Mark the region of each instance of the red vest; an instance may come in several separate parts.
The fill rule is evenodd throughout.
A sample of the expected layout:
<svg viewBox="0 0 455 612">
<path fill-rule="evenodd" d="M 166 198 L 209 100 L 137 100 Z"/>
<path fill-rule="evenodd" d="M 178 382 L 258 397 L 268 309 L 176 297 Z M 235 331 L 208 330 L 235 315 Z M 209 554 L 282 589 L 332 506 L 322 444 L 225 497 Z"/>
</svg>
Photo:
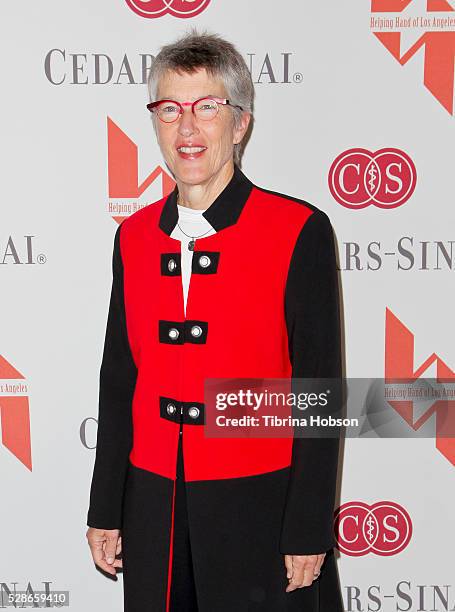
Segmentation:
<svg viewBox="0 0 455 612">
<path fill-rule="evenodd" d="M 180 402 L 185 402 L 184 436 L 185 480 L 231 478 L 268 472 L 288 466 L 291 462 L 292 438 L 212 438 L 204 436 L 203 418 L 206 407 L 199 406 L 198 419 L 191 418 L 191 408 L 204 402 L 204 378 L 243 377 L 285 378 L 291 376 L 292 367 L 289 357 L 284 302 L 287 273 L 297 237 L 312 211 L 307 207 L 253 188 L 234 223 L 219 229 L 216 234 L 196 240 L 186 313 L 184 317 L 180 257 L 180 242 L 167 234 L 165 223 L 174 205 L 172 198 L 144 208 L 123 223 L 120 246 L 124 268 L 124 286 L 128 337 L 138 375 L 133 404 L 134 442 L 130 457 L 132 464 L 169 478 L 175 478 L 179 426 Z M 172 417 L 159 407 L 170 398 L 177 409 Z M 202 267 L 199 263 L 201 256 L 210 258 L 210 266 Z M 226 210 L 235 200 L 225 193 Z M 170 329 L 177 329 L 179 335 L 174 341 L 169 335 Z M 201 328 L 200 337 L 190 333 L 193 327 Z M 174 270 L 168 270 L 170 258 L 177 264 Z M 234 193 L 237 185 L 231 184 Z"/>
</svg>

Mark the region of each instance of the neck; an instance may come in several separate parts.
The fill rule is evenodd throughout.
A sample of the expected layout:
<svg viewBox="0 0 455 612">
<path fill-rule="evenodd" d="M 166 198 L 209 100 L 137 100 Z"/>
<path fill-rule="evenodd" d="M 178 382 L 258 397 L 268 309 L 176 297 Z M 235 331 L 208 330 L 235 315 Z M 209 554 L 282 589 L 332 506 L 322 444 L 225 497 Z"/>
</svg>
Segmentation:
<svg viewBox="0 0 455 612">
<path fill-rule="evenodd" d="M 230 181 L 234 172 L 234 165 L 232 160 L 231 160 L 223 166 L 218 173 L 212 176 L 204 182 L 199 184 L 191 184 L 183 182 L 178 179 L 176 180 L 178 189 L 178 204 L 195 210 L 206 209 L 210 206 Z"/>
</svg>

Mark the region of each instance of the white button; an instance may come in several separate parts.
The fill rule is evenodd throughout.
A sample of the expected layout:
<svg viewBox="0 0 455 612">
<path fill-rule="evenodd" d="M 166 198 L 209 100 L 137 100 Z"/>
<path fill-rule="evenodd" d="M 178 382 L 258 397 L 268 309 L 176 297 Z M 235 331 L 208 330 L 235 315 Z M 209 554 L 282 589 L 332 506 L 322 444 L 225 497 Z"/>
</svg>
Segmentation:
<svg viewBox="0 0 455 612">
<path fill-rule="evenodd" d="M 175 260 L 174 259 L 170 259 L 168 263 L 168 270 L 172 272 L 176 267 L 177 265 Z"/>
<path fill-rule="evenodd" d="M 174 328 L 171 328 L 168 333 L 169 337 L 172 339 L 177 339 L 179 335 L 179 333 L 178 329 Z"/>
<path fill-rule="evenodd" d="M 200 410 L 196 407 L 194 406 L 189 409 L 188 413 L 191 418 L 195 419 L 199 416 L 200 412 Z"/>
<path fill-rule="evenodd" d="M 176 406 L 174 404 L 170 403 L 168 403 L 167 408 L 167 413 L 170 415 L 174 414 L 176 411 Z"/>
<path fill-rule="evenodd" d="M 209 257 L 205 255 L 204 255 L 199 258 L 199 265 L 204 268 L 208 267 L 210 265 L 211 261 Z"/>
<path fill-rule="evenodd" d="M 199 337 L 202 333 L 202 329 L 200 326 L 196 325 L 193 325 L 191 329 L 191 333 L 193 337 Z"/>
</svg>

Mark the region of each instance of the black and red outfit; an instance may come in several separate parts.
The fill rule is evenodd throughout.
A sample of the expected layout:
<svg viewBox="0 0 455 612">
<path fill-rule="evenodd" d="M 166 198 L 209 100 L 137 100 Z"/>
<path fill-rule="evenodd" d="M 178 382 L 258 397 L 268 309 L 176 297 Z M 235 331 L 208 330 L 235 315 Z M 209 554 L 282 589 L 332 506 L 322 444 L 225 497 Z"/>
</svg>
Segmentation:
<svg viewBox="0 0 455 612">
<path fill-rule="evenodd" d="M 203 214 L 217 233 L 196 240 L 186 314 L 183 305 L 180 242 L 170 236 L 177 222 L 177 188 L 168 196 L 134 213 L 116 229 L 113 256 L 113 281 L 101 370 L 97 446 L 87 525 L 104 529 L 122 528 L 125 612 L 171 612 L 177 594 L 193 584 L 198 612 L 339 612 L 343 610 L 334 553 L 333 517 L 339 446 L 339 438 L 212 438 L 204 436 L 204 378 L 237 378 L 342 377 L 338 283 L 333 233 L 327 214 L 305 201 L 255 186 L 236 165 L 231 181 Z M 314 554 L 327 552 L 320 576 L 311 585 L 288 593 L 284 554 Z M 191 568 L 194 578 L 181 574 Z M 191 555 L 191 563 L 185 563 L 184 556 Z"/>
</svg>

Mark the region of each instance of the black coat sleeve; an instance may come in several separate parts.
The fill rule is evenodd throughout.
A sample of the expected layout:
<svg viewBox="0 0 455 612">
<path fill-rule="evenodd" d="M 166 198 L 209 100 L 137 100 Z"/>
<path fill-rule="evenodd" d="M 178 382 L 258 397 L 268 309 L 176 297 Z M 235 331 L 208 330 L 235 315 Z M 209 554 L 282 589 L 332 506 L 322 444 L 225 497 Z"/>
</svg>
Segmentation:
<svg viewBox="0 0 455 612">
<path fill-rule="evenodd" d="M 123 265 L 120 248 L 120 240 L 121 224 L 115 232 L 112 262 L 112 283 L 103 354 L 99 378 L 99 398 L 97 440 L 96 454 L 90 492 L 90 501 L 87 519 L 87 526 L 103 529 L 121 529 L 123 495 L 130 451 L 132 446 L 132 402 L 137 376 L 137 370 L 131 352 L 127 333 L 124 296 L 124 286 Z"/>
<path fill-rule="evenodd" d="M 341 341 L 338 278 L 333 231 L 328 216 L 316 207 L 303 227 L 296 242 L 290 264 L 285 291 L 285 313 L 293 378 L 336 378 L 341 382 Z M 301 555 L 324 553 L 334 546 L 333 519 L 338 461 L 339 437 L 300 437 L 294 436 L 290 474 L 280 539 L 280 553 Z"/>
</svg>

